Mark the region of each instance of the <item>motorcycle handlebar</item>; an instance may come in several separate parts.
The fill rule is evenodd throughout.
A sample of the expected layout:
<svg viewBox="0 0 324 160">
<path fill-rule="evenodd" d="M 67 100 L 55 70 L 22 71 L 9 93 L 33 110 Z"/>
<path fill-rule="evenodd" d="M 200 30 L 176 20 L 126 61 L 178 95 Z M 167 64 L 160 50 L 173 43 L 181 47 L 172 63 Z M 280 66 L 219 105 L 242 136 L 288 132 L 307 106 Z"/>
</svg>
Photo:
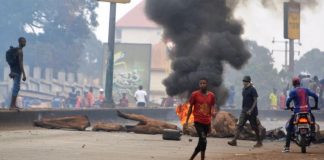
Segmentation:
<svg viewBox="0 0 324 160">
<path fill-rule="evenodd" d="M 289 110 L 293 111 L 295 108 L 296 107 L 291 107 L 287 108 L 287 107 L 283 110 Z M 311 110 L 320 110 L 320 108 L 316 107 L 311 107 Z"/>
</svg>

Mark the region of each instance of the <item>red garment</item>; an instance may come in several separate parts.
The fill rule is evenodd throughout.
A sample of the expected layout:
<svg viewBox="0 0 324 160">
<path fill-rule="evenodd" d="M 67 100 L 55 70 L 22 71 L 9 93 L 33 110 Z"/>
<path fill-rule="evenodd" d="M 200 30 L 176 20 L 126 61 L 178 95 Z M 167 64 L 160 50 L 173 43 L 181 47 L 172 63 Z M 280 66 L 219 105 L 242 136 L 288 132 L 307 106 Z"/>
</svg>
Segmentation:
<svg viewBox="0 0 324 160">
<path fill-rule="evenodd" d="M 104 94 L 100 94 L 98 98 L 99 102 L 103 103 L 105 101 L 105 97 Z"/>
<path fill-rule="evenodd" d="M 120 107 L 128 107 L 128 103 L 129 103 L 127 98 L 125 97 L 126 98 L 121 98 L 119 104 Z"/>
<path fill-rule="evenodd" d="M 280 107 L 281 109 L 285 109 L 286 105 L 285 107 L 286 103 L 286 98 L 284 94 L 281 94 L 280 97 Z"/>
<path fill-rule="evenodd" d="M 94 96 L 92 92 L 88 92 L 87 97 L 87 103 L 88 101 L 87 107 L 92 107 L 94 105 L 95 99 L 94 101 Z"/>
<path fill-rule="evenodd" d="M 77 96 L 77 98 L 75 108 L 81 108 L 82 97 L 81 96 Z"/>
<path fill-rule="evenodd" d="M 210 124 L 211 122 L 211 118 L 212 114 L 211 113 L 213 108 L 215 104 L 215 95 L 211 92 L 207 92 L 207 95 L 204 94 L 199 90 L 193 92 L 189 100 L 190 105 L 193 105 L 194 107 L 193 112 L 194 118 L 194 122 L 199 122 L 205 124 Z"/>
</svg>

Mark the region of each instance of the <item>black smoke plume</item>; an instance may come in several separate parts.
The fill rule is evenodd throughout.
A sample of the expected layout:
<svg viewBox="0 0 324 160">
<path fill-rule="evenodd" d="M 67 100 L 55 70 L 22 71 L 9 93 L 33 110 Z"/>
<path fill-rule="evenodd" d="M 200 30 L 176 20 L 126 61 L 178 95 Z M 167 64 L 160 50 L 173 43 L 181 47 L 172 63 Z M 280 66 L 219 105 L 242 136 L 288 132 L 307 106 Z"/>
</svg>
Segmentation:
<svg viewBox="0 0 324 160">
<path fill-rule="evenodd" d="M 233 7 L 229 7 L 226 3 L 226 0 L 146 0 L 146 12 L 149 18 L 161 25 L 164 29 L 165 37 L 171 39 L 175 45 L 170 57 L 172 61 L 171 67 L 173 71 L 163 82 L 166 87 L 167 94 L 171 96 L 177 95 L 192 91 L 198 88 L 198 80 L 202 77 L 208 78 L 210 89 L 220 95 L 223 70 L 223 63 L 226 62 L 235 68 L 240 69 L 247 61 L 251 56 L 249 52 L 246 48 L 241 38 L 243 31 L 242 23 L 233 18 Z"/>
</svg>

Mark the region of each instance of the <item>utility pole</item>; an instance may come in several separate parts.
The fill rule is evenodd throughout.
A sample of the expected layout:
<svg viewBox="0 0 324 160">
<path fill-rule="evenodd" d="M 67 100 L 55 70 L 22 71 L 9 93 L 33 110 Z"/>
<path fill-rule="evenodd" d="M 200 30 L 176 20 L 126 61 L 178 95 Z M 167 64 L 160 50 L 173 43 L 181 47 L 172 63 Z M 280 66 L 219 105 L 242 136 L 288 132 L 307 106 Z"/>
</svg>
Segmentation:
<svg viewBox="0 0 324 160">
<path fill-rule="evenodd" d="M 289 69 L 288 67 L 289 73 L 290 71 L 293 75 L 294 73 L 294 41 L 293 39 L 289 39 Z"/>
<path fill-rule="evenodd" d="M 284 66 L 283 68 L 287 71 L 291 71 L 291 69 L 289 69 L 291 62 L 291 58 L 292 59 L 295 57 L 290 57 L 292 55 L 294 56 L 294 53 L 298 53 L 301 51 L 294 51 L 293 55 L 291 52 L 290 46 L 294 48 L 294 44 L 296 44 L 300 46 L 302 45 L 300 41 L 296 42 L 295 41 L 293 45 L 292 43 L 292 46 L 289 44 L 289 51 L 288 48 L 288 43 L 291 43 L 289 42 L 291 41 L 283 40 L 275 40 L 275 39 L 274 37 L 272 41 L 273 45 L 275 43 L 284 43 L 285 45 L 285 49 L 283 50 L 274 49 L 273 48 L 272 53 L 277 52 L 284 52 L 285 54 L 284 58 L 285 58 Z M 288 51 L 289 53 L 289 59 L 288 58 Z M 289 62 L 288 64 L 288 59 L 289 61 Z M 292 62 L 293 64 L 294 62 L 294 61 Z"/>
<path fill-rule="evenodd" d="M 283 50 L 272 50 L 272 54 L 274 52 L 284 52 L 285 53 L 285 57 L 284 68 L 283 66 L 284 70 L 287 70 L 288 64 L 288 41 L 281 41 L 275 40 L 275 39 L 274 37 L 272 41 L 273 45 L 275 43 L 284 43 L 285 45 L 285 49 Z"/>
<path fill-rule="evenodd" d="M 288 1 L 290 2 L 284 2 L 284 38 L 289 40 L 289 65 L 288 70 L 293 77 L 294 74 L 294 52 L 295 54 L 294 47 L 294 40 L 299 39 L 300 39 L 300 3 L 293 0 Z"/>
<path fill-rule="evenodd" d="M 115 43 L 115 28 L 116 10 L 116 3 L 112 2 L 110 4 L 110 11 L 109 24 L 108 43 L 108 55 L 109 53 L 108 60 L 108 66 L 106 72 L 105 94 L 106 96 L 106 106 L 110 106 L 113 107 L 114 105 L 113 96 L 112 98 L 113 80 L 114 61 L 114 53 L 115 47 L 114 49 Z"/>
<path fill-rule="evenodd" d="M 106 71 L 105 93 L 106 98 L 105 105 L 105 106 L 114 107 L 113 94 L 112 96 L 113 84 L 113 76 L 114 64 L 115 36 L 116 15 L 116 3 L 128 3 L 131 1 L 129 0 L 97 0 L 99 1 L 110 2 L 110 9 L 109 24 L 108 43 L 108 63 Z"/>
</svg>

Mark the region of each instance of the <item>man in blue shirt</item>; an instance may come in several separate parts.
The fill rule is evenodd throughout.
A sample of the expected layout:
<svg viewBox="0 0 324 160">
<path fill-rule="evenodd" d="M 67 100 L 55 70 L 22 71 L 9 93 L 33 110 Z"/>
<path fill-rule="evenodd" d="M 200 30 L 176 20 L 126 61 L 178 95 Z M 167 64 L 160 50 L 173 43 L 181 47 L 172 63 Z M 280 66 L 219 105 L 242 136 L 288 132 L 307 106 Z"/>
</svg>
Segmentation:
<svg viewBox="0 0 324 160">
<path fill-rule="evenodd" d="M 286 108 L 289 109 L 291 101 L 295 102 L 294 103 L 294 113 L 291 117 L 287 128 L 286 143 L 283 152 L 289 152 L 290 142 L 291 136 L 293 129 L 293 124 L 295 116 L 296 113 L 305 112 L 307 112 L 311 114 L 311 118 L 314 123 L 311 126 L 312 137 L 316 136 L 315 135 L 315 119 L 312 113 L 311 112 L 311 108 L 309 104 L 309 96 L 313 97 L 315 101 L 315 105 L 314 108 L 317 109 L 318 105 L 318 96 L 314 93 L 312 92 L 308 89 L 300 86 L 300 79 L 298 78 L 293 78 L 292 83 L 294 87 L 294 89 L 289 93 L 289 97 L 286 102 Z"/>
</svg>

